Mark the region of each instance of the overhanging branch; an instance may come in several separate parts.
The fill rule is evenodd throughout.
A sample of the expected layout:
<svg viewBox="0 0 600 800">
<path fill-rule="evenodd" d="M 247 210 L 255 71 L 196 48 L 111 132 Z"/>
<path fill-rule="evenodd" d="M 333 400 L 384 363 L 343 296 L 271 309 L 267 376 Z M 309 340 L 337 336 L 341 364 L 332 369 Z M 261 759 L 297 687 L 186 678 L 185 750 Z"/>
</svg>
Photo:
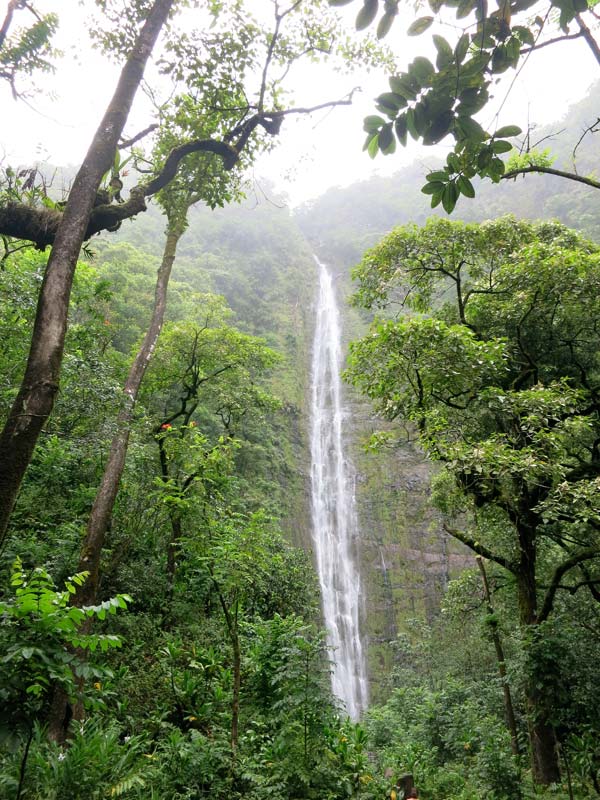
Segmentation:
<svg viewBox="0 0 600 800">
<path fill-rule="evenodd" d="M 85 240 L 104 230 L 116 230 L 122 221 L 146 210 L 145 198 L 155 195 L 176 177 L 181 162 L 189 155 L 201 152 L 210 153 L 222 159 L 224 170 L 231 170 L 238 162 L 241 154 L 257 127 L 261 127 L 271 136 L 277 135 L 286 116 L 297 114 L 305 115 L 327 108 L 351 104 L 354 91 L 342 99 L 323 103 L 310 107 L 300 107 L 255 114 L 235 127 L 221 140 L 208 138 L 191 141 L 174 148 L 168 155 L 162 168 L 150 181 L 138 185 L 131 190 L 129 199 L 123 203 L 101 203 L 94 208 L 85 235 Z M 14 203 L 0 206 L 0 234 L 31 242 L 41 251 L 53 243 L 63 214 L 59 208 L 49 209 Z M 151 130 L 147 129 L 120 146 L 131 143 Z"/>
<path fill-rule="evenodd" d="M 468 534 L 462 531 L 450 527 L 444 523 L 443 527 L 446 532 L 454 538 L 461 542 L 474 552 L 488 560 L 496 563 L 513 574 L 516 574 L 516 565 L 508 559 L 494 553 L 481 543 Z"/>
<path fill-rule="evenodd" d="M 515 178 L 521 175 L 529 173 L 538 173 L 549 174 L 584 184 L 596 189 L 600 189 L 600 181 L 573 173 L 548 167 L 531 165 L 530 166 L 512 170 L 501 177 L 505 180 Z"/>
</svg>

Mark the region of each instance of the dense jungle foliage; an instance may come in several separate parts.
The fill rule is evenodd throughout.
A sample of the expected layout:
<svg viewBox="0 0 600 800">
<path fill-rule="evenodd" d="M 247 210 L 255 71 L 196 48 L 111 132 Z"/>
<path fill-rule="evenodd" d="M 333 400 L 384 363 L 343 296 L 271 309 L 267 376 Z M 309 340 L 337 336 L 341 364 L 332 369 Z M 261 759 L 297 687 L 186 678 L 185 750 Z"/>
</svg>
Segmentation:
<svg viewBox="0 0 600 800">
<path fill-rule="evenodd" d="M 0 539 L 0 796 L 17 800 L 249 798 L 253 800 L 404 800 L 518 800 L 600 797 L 600 258 L 595 143 L 599 85 L 567 116 L 572 139 L 551 140 L 553 152 L 512 151 L 513 125 L 487 133 L 472 117 L 487 104 L 492 78 L 516 66 L 548 24 L 559 38 L 584 39 L 600 63 L 592 1 L 549 2 L 544 18 L 515 22 L 533 3 L 498 4 L 430 2 L 432 12 L 474 13 L 474 28 L 453 46 L 435 33 L 436 64 L 420 56 L 391 81 L 365 125 L 369 155 L 390 154 L 410 136 L 431 144 L 450 134 L 455 142 L 446 162 L 430 163 L 424 194 L 422 166 L 329 193 L 293 213 L 269 186 L 249 190 L 240 177 L 260 152 L 268 154 L 287 114 L 311 111 L 289 104 L 282 82 L 298 59 L 331 57 L 371 64 L 389 58 L 372 40 L 347 41 L 326 2 L 274 3 L 273 29 L 255 20 L 244 3 L 207 3 L 211 32 L 177 29 L 176 14 L 189 4 L 164 0 L 120 2 L 97 0 L 97 44 L 123 65 L 119 88 L 66 199 L 53 194 L 48 166 L 4 169 L 0 183 L 0 413 L 3 419 L 0 511 L 10 523 Z M 353 295 L 344 315 L 350 345 L 346 373 L 363 538 L 361 565 L 367 590 L 365 624 L 373 702 L 359 723 L 350 721 L 330 691 L 330 663 L 311 553 L 307 401 L 315 282 L 314 250 L 338 271 L 339 299 Z M 12 0 L 0 29 L 0 75 L 17 99 L 32 76 L 54 70 L 57 15 Z M 160 30 L 167 31 L 159 69 L 174 82 L 169 102 L 158 106 L 153 150 L 129 152 L 118 137 Z M 388 35 L 399 3 L 363 0 L 356 26 Z M 587 180 L 568 195 L 552 192 L 557 170 Z M 409 33 L 420 35 L 435 21 L 430 15 L 414 20 Z M 453 222 L 439 215 L 457 208 Z"/>
</svg>

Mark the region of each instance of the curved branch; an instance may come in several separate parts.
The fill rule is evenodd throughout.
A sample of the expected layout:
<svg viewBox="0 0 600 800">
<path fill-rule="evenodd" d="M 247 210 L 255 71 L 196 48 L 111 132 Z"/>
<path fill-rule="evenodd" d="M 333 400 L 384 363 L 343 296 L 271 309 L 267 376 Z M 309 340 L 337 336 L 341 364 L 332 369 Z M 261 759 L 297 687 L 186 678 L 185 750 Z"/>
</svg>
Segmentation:
<svg viewBox="0 0 600 800">
<path fill-rule="evenodd" d="M 495 554 L 482 544 L 466 533 L 443 524 L 444 530 L 451 536 L 464 544 L 474 552 L 490 561 L 494 562 L 508 571 L 516 575 L 517 571 L 517 566 L 510 560 Z"/>
<path fill-rule="evenodd" d="M 502 179 L 508 179 L 515 178 L 520 175 L 528 173 L 542 173 L 554 175 L 560 177 L 582 183 L 596 189 L 600 189 L 600 181 L 599 181 L 572 173 L 548 167 L 531 165 L 532 166 L 512 170 L 502 176 Z"/>
<path fill-rule="evenodd" d="M 210 139 L 193 141 L 177 147 L 170 152 L 160 173 L 147 184 L 137 188 L 147 197 L 155 194 L 167 185 L 175 178 L 180 162 L 188 155 L 199 152 L 208 152 L 220 156 L 223 160 L 223 165 L 226 170 L 231 170 L 239 158 L 239 151 L 228 143 Z"/>
<path fill-rule="evenodd" d="M 102 203 L 93 209 L 85 234 L 85 240 L 104 230 L 115 231 L 122 221 L 146 210 L 145 198 L 156 194 L 176 177 L 180 163 L 189 155 L 200 152 L 212 153 L 222 159 L 224 169 L 229 171 L 236 165 L 253 132 L 260 126 L 270 135 L 274 136 L 279 134 L 284 118 L 292 114 L 309 114 L 322 109 L 351 104 L 354 91 L 341 100 L 325 102 L 311 107 L 301 107 L 256 114 L 231 130 L 221 141 L 208 138 L 189 142 L 174 148 L 169 154 L 160 172 L 148 182 L 132 188 L 129 199 L 123 203 Z M 53 243 L 62 217 L 62 212 L 59 208 L 49 209 L 14 203 L 0 206 L 0 234 L 33 242 L 37 249 L 42 250 Z"/>
<path fill-rule="evenodd" d="M 556 593 L 560 587 L 561 580 L 567 572 L 584 562 L 600 557 L 600 550 L 597 548 L 588 548 L 575 554 L 561 564 L 555 571 L 550 585 L 546 593 L 542 607 L 538 616 L 538 622 L 545 621 L 548 617 L 552 610 Z"/>
</svg>

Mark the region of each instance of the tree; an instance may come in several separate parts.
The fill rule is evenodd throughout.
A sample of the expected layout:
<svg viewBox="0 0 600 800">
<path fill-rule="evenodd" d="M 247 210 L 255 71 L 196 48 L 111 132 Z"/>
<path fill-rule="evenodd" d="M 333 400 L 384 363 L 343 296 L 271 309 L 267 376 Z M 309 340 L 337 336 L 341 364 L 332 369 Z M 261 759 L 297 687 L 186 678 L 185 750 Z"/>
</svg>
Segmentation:
<svg viewBox="0 0 600 800">
<path fill-rule="evenodd" d="M 558 593 L 587 590 L 600 600 L 600 496 L 600 373 L 598 364 L 600 255 L 598 248 L 557 223 L 525 224 L 507 218 L 478 226 L 432 220 L 422 230 L 400 227 L 367 254 L 355 271 L 360 283 L 356 303 L 390 310 L 400 302 L 399 315 L 374 321 L 370 335 L 352 346 L 349 376 L 387 418 L 411 421 L 427 455 L 442 466 L 436 481 L 437 504 L 450 517 L 469 520 L 465 527 L 448 521 L 445 529 L 474 552 L 505 569 L 516 596 L 525 653 L 531 664 L 525 691 L 536 780 L 545 784 L 559 779 L 551 693 L 540 677 L 546 669 L 538 659 L 544 651 L 544 623 L 551 617 Z"/>
<path fill-rule="evenodd" d="M 522 146 L 522 157 L 505 163 L 500 156 L 514 149 L 510 139 L 523 133 L 517 125 L 506 125 L 487 132 L 475 117 L 490 101 L 490 87 L 497 77 L 511 69 L 517 70 L 530 56 L 544 47 L 573 39 L 583 39 L 600 67 L 600 46 L 592 31 L 598 18 L 595 0 L 550 0 L 541 7 L 533 0 L 497 0 L 491 10 L 486 0 L 428 0 L 432 14 L 416 19 L 408 29 L 408 34 L 415 36 L 427 31 L 444 11 L 453 10 L 464 26 L 456 42 L 449 42 L 439 34 L 432 35 L 437 55 L 435 65 L 425 56 L 416 57 L 404 73 L 389 78 L 390 90 L 377 97 L 377 115 L 368 116 L 363 123 L 367 136 L 364 149 L 373 157 L 379 152 L 390 154 L 396 150 L 396 140 L 405 147 L 408 135 L 426 145 L 433 145 L 452 135 L 455 145 L 447 157 L 445 166 L 429 174 L 423 192 L 431 196 L 431 207 L 441 204 L 449 214 L 460 196 L 475 197 L 472 177 L 488 178 L 495 182 L 531 172 L 542 172 L 576 180 L 600 190 L 598 179 L 554 169 L 548 156 L 530 150 L 530 138 L 525 136 Z M 377 29 L 379 39 L 388 33 L 398 12 L 399 0 L 385 0 Z M 365 29 L 377 19 L 380 8 L 379 0 L 364 0 L 355 22 L 358 29 Z M 332 6 L 345 6 L 353 0 L 328 0 Z M 593 121 L 583 135 L 592 132 L 597 122 Z M 537 16 L 531 20 L 534 4 Z"/>
<path fill-rule="evenodd" d="M 76 259 L 83 241 L 101 230 L 114 230 L 123 221 L 145 210 L 145 198 L 156 195 L 173 181 L 189 156 L 203 152 L 218 157 L 226 173 L 239 164 L 243 151 L 253 152 L 259 131 L 270 137 L 278 134 L 286 116 L 352 102 L 349 98 L 309 108 L 282 108 L 284 95 L 282 83 L 295 59 L 333 53 L 360 57 L 360 49 L 350 48 L 339 37 L 337 18 L 321 10 L 320 0 L 303 0 L 282 8 L 275 2 L 272 31 L 263 29 L 235 2 L 225 8 L 218 2 L 210 10 L 225 25 L 225 12 L 230 9 L 238 43 L 226 34 L 213 37 L 198 30 L 188 34 L 178 30 L 166 44 L 170 56 L 163 59 L 163 68 L 183 88 L 173 105 L 186 138 L 150 165 L 151 177 L 131 189 L 129 199 L 118 203 L 122 184 L 116 152 L 131 102 L 154 42 L 174 2 L 157 1 L 139 34 L 131 22 L 104 36 L 104 44 L 127 57 L 118 88 L 63 209 L 0 200 L 0 234 L 29 240 L 41 249 L 53 245 L 41 294 L 25 378 L 0 440 L 0 537 L 4 536 L 15 498 L 40 432 L 51 411 L 58 385 L 70 291 Z M 229 73 L 240 102 L 230 106 L 220 98 L 210 77 L 223 53 L 233 50 L 238 55 L 245 50 L 248 56 L 241 63 L 241 73 Z M 253 78 L 258 70 L 258 85 L 244 85 L 245 70 Z M 109 183 L 107 189 L 97 192 L 104 175 Z M 221 203 L 214 191 L 209 202 Z M 138 135 L 124 144 L 131 144 L 140 139 Z M 374 57 L 367 46 L 366 57 Z"/>
<path fill-rule="evenodd" d="M 64 346 L 70 295 L 75 267 L 89 222 L 100 182 L 113 163 L 116 150 L 147 61 L 173 4 L 173 0 L 157 0 L 150 9 L 124 64 L 118 84 L 75 180 L 57 227 L 39 298 L 30 351 L 22 384 L 0 438 L 0 541 L 4 538 L 10 516 L 23 476 L 32 456 L 39 434 L 52 409 L 58 386 Z"/>
<path fill-rule="evenodd" d="M 159 350 L 156 367 L 151 376 L 151 388 L 159 379 L 168 390 L 166 400 L 164 390 L 158 394 L 163 400 L 160 410 L 160 420 L 155 426 L 154 432 L 159 451 L 161 481 L 165 490 L 179 499 L 167 505 L 172 533 L 167 552 L 168 583 L 172 590 L 176 574 L 176 563 L 183 537 L 183 522 L 190 494 L 192 498 L 192 517 L 208 513 L 208 507 L 217 503 L 226 482 L 220 475 L 223 471 L 223 463 L 232 465 L 241 423 L 247 412 L 256 417 L 265 411 L 275 409 L 279 403 L 261 384 L 266 380 L 266 372 L 279 360 L 277 354 L 261 341 L 225 325 L 217 318 L 214 323 L 210 318 L 211 309 L 209 304 L 204 325 L 182 323 L 171 326 Z M 202 499 L 199 511 L 193 496 L 201 488 Z"/>
</svg>

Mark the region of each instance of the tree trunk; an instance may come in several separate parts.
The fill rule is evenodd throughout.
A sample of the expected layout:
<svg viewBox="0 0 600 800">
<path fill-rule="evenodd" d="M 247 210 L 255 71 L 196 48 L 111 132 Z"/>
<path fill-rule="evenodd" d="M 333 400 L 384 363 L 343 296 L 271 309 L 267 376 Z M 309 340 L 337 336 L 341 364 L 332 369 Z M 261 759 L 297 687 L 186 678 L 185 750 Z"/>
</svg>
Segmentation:
<svg viewBox="0 0 600 800">
<path fill-rule="evenodd" d="M 86 535 L 82 547 L 77 572 L 87 571 L 89 575 L 83 585 L 78 587 L 72 599 L 72 604 L 78 607 L 95 604 L 99 580 L 99 569 L 102 550 L 109 526 L 125 463 L 132 420 L 140 387 L 161 331 L 166 308 L 167 290 L 178 242 L 185 229 L 185 225 L 181 223 L 169 224 L 163 256 L 157 275 L 154 306 L 150 323 L 141 346 L 132 364 L 123 390 L 124 404 L 117 421 L 117 432 L 112 441 L 107 462 L 88 521 Z M 82 714 L 82 706 L 78 702 L 72 710 L 69 704 L 69 698 L 62 688 L 56 686 L 48 720 L 49 738 L 60 743 L 65 739 L 71 717 L 78 719 Z M 85 619 L 82 629 L 89 630 L 92 620 Z"/>
<path fill-rule="evenodd" d="M 549 721 L 549 714 L 543 691 L 536 687 L 536 676 L 530 675 L 526 682 L 525 692 L 534 782 L 545 786 L 560 781 L 560 770 L 555 732 Z M 527 638 L 534 633 L 537 625 L 536 570 L 535 532 L 520 530 L 521 558 L 517 576 L 517 587 L 522 634 Z"/>
<path fill-rule="evenodd" d="M 10 516 L 25 472 L 31 460 L 38 437 L 51 411 L 58 388 L 66 332 L 69 303 L 74 271 L 102 177 L 112 166 L 116 149 L 147 62 L 161 29 L 165 23 L 174 0 L 155 0 L 135 44 L 123 68 L 117 87 L 73 184 L 47 265 L 39 297 L 30 351 L 23 381 L 0 438 L 0 546 L 4 540 Z"/>
<path fill-rule="evenodd" d="M 132 364 L 123 390 L 124 405 L 118 417 L 116 434 L 112 441 L 108 459 L 89 519 L 77 571 L 89 571 L 89 577 L 75 595 L 74 604 L 81 606 L 95 603 L 98 585 L 100 558 L 124 467 L 133 416 L 140 386 L 155 348 L 162 328 L 166 306 L 168 285 L 178 242 L 184 230 L 184 225 L 170 223 L 155 288 L 155 299 L 151 320 L 143 341 Z"/>
<path fill-rule="evenodd" d="M 239 717 L 240 701 L 241 679 L 241 657 L 238 627 L 238 602 L 236 601 L 234 612 L 234 623 L 229 632 L 231 640 L 233 653 L 233 684 L 232 707 L 231 736 L 232 759 L 234 764 L 236 759 L 239 735 Z"/>
<path fill-rule="evenodd" d="M 496 653 L 498 666 L 498 672 L 501 680 L 503 691 L 506 723 L 511 737 L 511 749 L 514 756 L 520 756 L 520 750 L 518 740 L 517 729 L 511 692 L 507 677 L 505 658 L 502 643 L 497 629 L 497 625 L 493 624 L 491 630 L 492 638 Z M 488 612 L 491 616 L 494 613 L 486 570 L 481 556 L 477 556 L 476 558 L 482 577 Z"/>
</svg>

